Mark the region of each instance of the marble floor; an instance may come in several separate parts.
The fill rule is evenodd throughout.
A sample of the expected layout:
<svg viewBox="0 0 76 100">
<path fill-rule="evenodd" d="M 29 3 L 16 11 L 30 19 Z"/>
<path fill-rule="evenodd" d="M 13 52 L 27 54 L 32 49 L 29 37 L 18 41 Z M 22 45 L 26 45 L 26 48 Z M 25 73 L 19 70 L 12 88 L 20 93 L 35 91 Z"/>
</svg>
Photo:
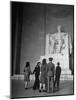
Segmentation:
<svg viewBox="0 0 76 100">
<path fill-rule="evenodd" d="M 73 85 L 73 81 L 72 80 L 68 80 L 60 81 L 60 90 L 53 93 L 40 92 L 37 90 L 33 90 L 32 87 L 34 82 L 32 81 L 30 82 L 29 87 L 26 91 L 24 88 L 24 81 L 22 80 L 12 80 L 11 83 L 12 84 L 11 87 L 12 87 L 11 90 L 11 98 L 20 98 L 33 97 L 37 97 L 50 96 L 55 96 L 68 95 L 73 95 L 74 93 Z"/>
</svg>

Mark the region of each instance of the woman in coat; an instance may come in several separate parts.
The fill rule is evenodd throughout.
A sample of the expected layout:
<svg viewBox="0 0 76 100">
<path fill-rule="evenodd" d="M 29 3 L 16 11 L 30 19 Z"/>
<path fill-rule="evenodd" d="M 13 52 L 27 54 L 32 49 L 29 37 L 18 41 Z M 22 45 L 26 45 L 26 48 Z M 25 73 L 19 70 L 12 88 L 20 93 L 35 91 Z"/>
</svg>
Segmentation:
<svg viewBox="0 0 76 100">
<path fill-rule="evenodd" d="M 46 70 L 47 66 L 46 59 L 43 59 L 40 71 L 41 71 L 40 80 L 40 87 L 39 92 L 44 91 L 46 91 L 45 87 L 46 79 Z M 43 88 L 42 89 L 42 87 L 43 87 Z"/>
<path fill-rule="evenodd" d="M 28 83 L 30 80 L 30 71 L 31 73 L 30 66 L 30 62 L 26 62 L 26 64 L 24 70 L 24 77 L 25 89 L 27 89 Z"/>
</svg>

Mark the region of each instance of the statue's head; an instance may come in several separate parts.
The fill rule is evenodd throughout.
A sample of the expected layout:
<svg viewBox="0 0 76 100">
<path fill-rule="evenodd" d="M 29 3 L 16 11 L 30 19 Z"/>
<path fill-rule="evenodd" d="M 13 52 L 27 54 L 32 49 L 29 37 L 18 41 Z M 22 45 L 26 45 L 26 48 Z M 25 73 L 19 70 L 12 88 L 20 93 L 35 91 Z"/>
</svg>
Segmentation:
<svg viewBox="0 0 76 100">
<path fill-rule="evenodd" d="M 57 28 L 58 32 L 62 31 L 61 30 L 61 25 L 58 25 Z"/>
</svg>

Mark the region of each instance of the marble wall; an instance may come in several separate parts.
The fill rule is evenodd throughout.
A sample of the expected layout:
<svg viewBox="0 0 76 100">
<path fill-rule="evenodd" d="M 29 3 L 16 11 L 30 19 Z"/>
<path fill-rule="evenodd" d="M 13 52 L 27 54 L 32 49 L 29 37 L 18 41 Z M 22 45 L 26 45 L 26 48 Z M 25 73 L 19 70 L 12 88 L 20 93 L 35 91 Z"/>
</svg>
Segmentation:
<svg viewBox="0 0 76 100">
<path fill-rule="evenodd" d="M 49 33 L 52 34 L 56 32 L 57 32 L 57 26 L 58 24 L 62 25 L 62 31 L 68 32 L 71 36 L 72 40 L 73 43 L 73 6 L 57 5 L 51 5 L 47 4 L 49 5 L 37 4 L 25 3 L 23 6 L 23 13 L 22 30 L 22 34 L 21 32 L 22 36 L 21 42 L 20 63 L 20 73 L 23 73 L 23 71 L 26 61 L 30 61 L 32 71 L 34 69 L 36 62 L 41 57 L 39 56 L 44 55 L 45 49 L 44 50 L 45 46 L 45 34 Z M 45 25 L 46 23 L 46 27 Z"/>
</svg>

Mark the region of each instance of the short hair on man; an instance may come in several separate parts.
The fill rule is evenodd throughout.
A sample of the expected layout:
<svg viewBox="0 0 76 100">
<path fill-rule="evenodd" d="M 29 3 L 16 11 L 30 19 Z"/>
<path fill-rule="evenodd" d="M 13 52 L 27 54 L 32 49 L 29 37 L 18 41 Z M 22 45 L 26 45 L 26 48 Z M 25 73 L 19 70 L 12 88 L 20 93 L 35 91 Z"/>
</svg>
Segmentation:
<svg viewBox="0 0 76 100">
<path fill-rule="evenodd" d="M 51 57 L 50 56 L 49 61 L 52 61 L 54 59 Z"/>
<path fill-rule="evenodd" d="M 59 61 L 58 63 L 57 61 L 57 65 L 60 65 Z"/>
</svg>

